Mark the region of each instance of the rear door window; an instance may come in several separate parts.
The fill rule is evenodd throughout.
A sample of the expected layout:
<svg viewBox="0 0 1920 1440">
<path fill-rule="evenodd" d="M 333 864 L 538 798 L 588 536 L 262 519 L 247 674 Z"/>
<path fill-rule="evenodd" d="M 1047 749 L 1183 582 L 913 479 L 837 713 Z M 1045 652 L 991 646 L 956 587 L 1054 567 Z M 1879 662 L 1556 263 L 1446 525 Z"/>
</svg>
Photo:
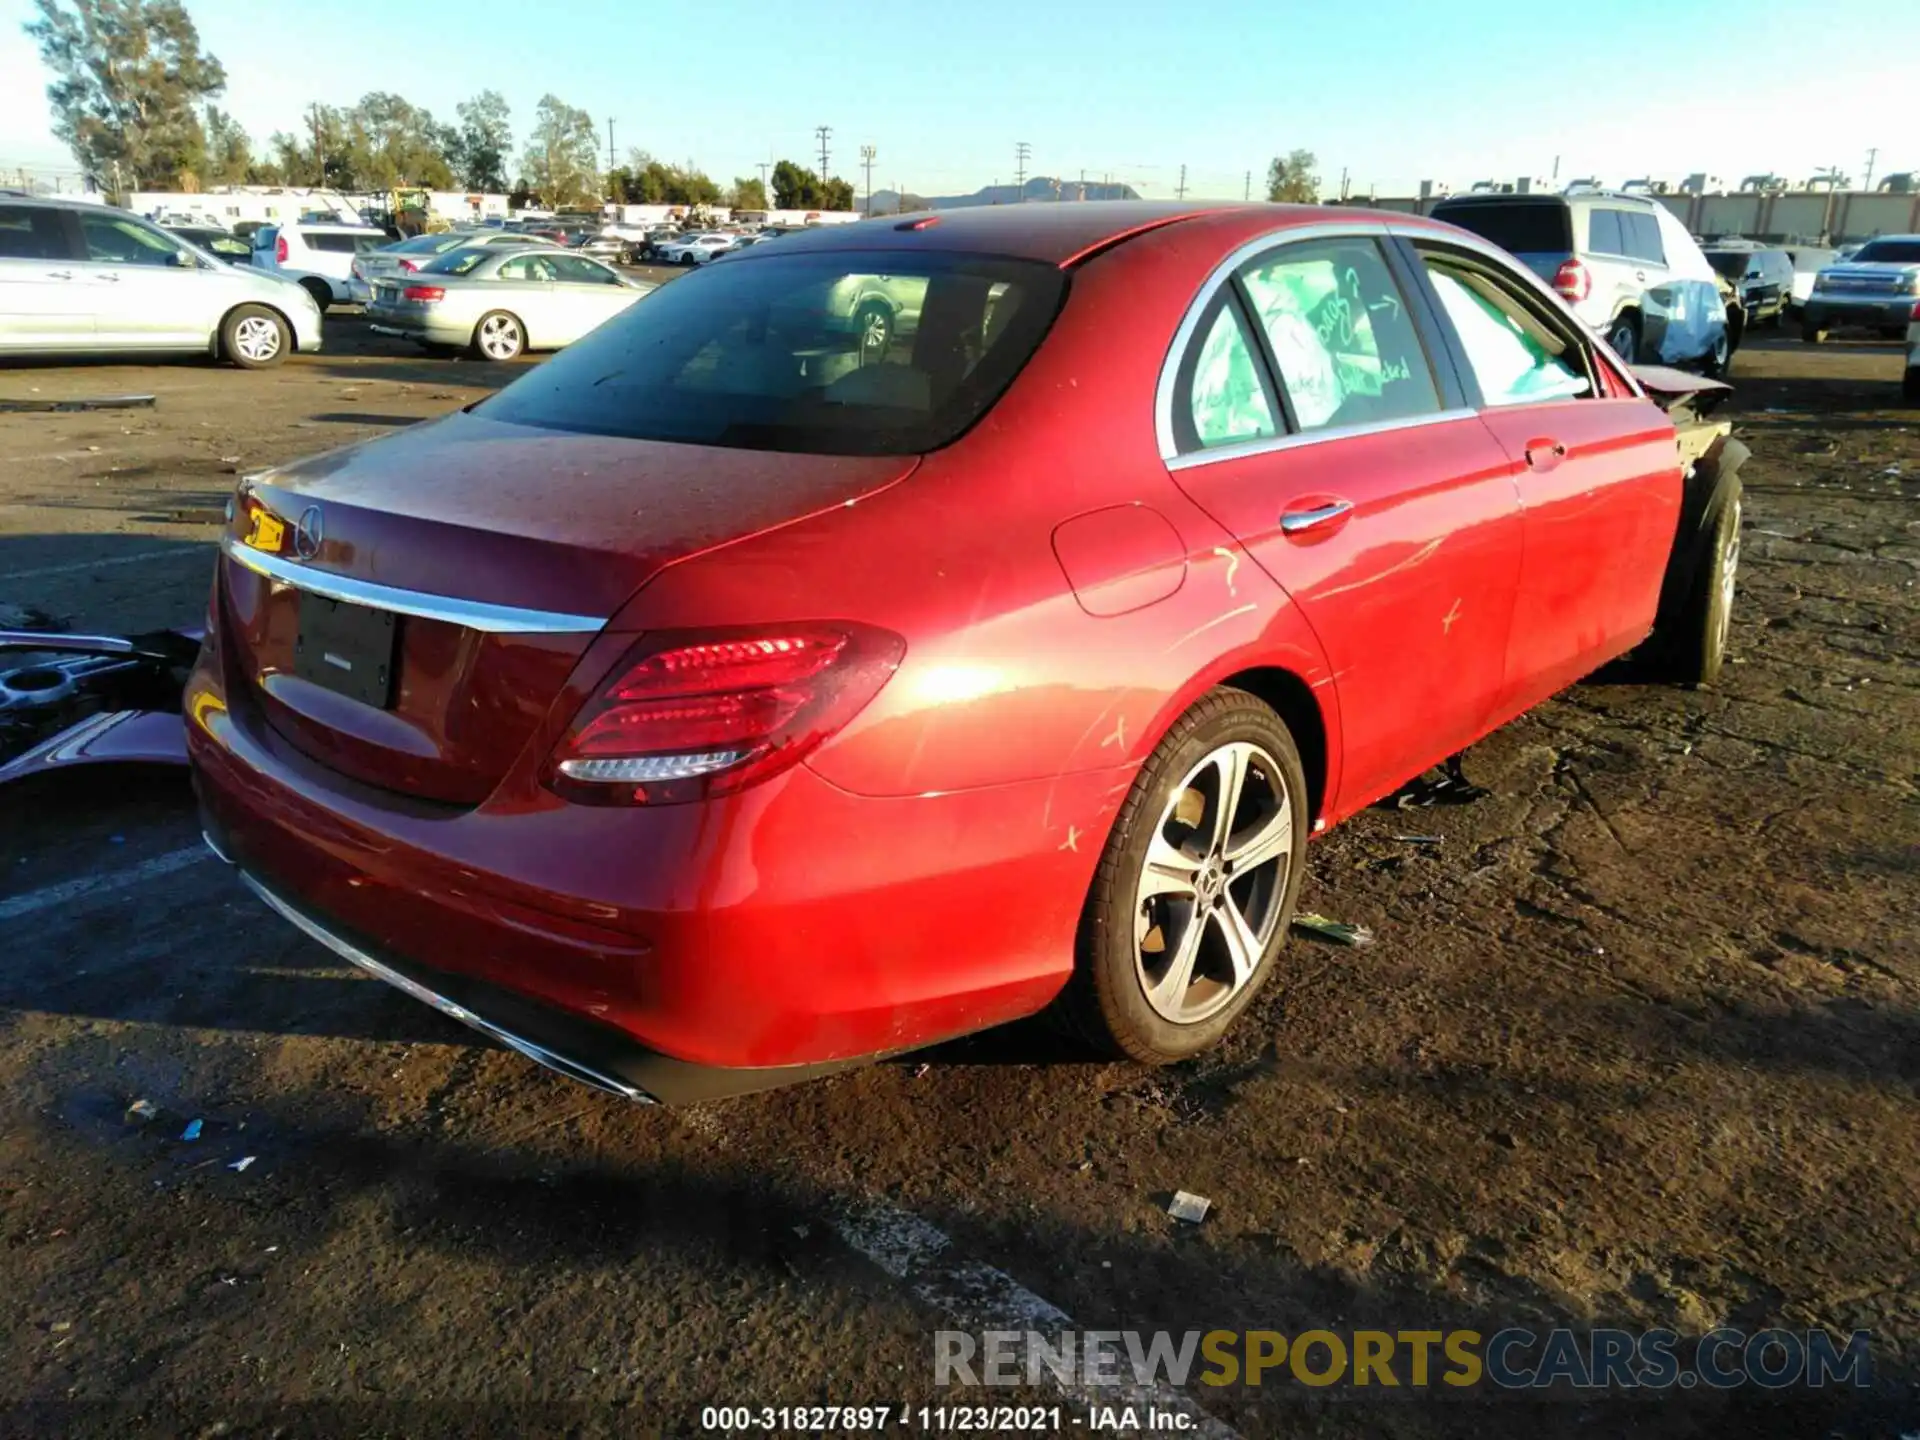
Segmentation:
<svg viewBox="0 0 1920 1440">
<path fill-rule="evenodd" d="M 38 206 L 0 205 L 0 259 L 56 260 L 69 258 L 69 247 L 59 211 Z"/>
<path fill-rule="evenodd" d="M 994 403 L 1041 343 L 1064 297 L 1067 279 L 1055 265 L 947 252 L 866 252 L 779 255 L 695 270 L 618 316 L 478 408 L 489 419 L 559 430 L 759 450 L 852 455 L 907 455 L 935 449 L 957 438 Z"/>
<path fill-rule="evenodd" d="M 1302 430 L 1359 425 L 1439 413 L 1439 396 L 1402 293 L 1376 242 L 1367 237 L 1289 244 L 1243 268 L 1239 278 L 1272 355 L 1295 427 Z"/>
<path fill-rule="evenodd" d="M 372 234 L 364 235 L 329 233 L 306 233 L 303 238 L 310 249 L 328 253 L 357 254 L 384 247 L 387 242 L 384 236 Z"/>
<path fill-rule="evenodd" d="M 1621 212 L 1621 223 L 1626 245 L 1625 254 L 1632 258 L 1646 263 L 1664 266 L 1666 262 L 1665 252 L 1656 216 L 1645 212 Z"/>
</svg>

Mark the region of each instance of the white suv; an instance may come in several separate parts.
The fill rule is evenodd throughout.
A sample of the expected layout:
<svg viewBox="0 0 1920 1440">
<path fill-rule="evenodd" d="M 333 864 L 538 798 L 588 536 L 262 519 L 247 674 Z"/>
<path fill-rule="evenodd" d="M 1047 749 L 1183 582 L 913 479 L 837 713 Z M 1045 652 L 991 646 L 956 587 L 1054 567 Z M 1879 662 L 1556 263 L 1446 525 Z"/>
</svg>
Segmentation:
<svg viewBox="0 0 1920 1440">
<path fill-rule="evenodd" d="M 300 282 L 323 312 L 329 304 L 351 302 L 351 267 L 355 257 L 391 243 L 383 231 L 370 227 L 304 221 L 260 228 L 252 237 L 252 265 Z"/>
<path fill-rule="evenodd" d="M 1626 362 L 1698 366 L 1715 376 L 1726 369 L 1745 317 L 1731 320 L 1716 272 L 1679 219 L 1655 198 L 1602 191 L 1579 191 L 1569 195 L 1515 194 L 1455 196 L 1434 205 L 1431 218 L 1458 225 L 1504 248 L 1546 280 L 1593 330 L 1602 335 Z"/>
</svg>

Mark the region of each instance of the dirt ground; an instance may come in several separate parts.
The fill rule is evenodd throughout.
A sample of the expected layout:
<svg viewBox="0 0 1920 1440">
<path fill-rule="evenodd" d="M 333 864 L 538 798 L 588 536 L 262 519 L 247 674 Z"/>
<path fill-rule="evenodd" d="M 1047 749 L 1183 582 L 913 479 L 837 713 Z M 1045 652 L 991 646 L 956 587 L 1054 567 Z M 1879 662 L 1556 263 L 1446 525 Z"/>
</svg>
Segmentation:
<svg viewBox="0 0 1920 1440">
<path fill-rule="evenodd" d="M 701 1434 L 703 1404 L 972 1402 L 932 1383 L 933 1330 L 994 1313 L 1001 1279 L 1094 1329 L 1671 1328 L 1693 1338 L 1718 1325 L 1872 1331 L 1873 1389 L 1674 1391 L 1585 1402 L 1262 1385 L 1192 1393 L 1208 1417 L 1246 1436 L 1894 1435 L 1920 1430 L 1920 827 L 1919 410 L 1901 408 L 1892 349 L 1766 338 L 1735 358 L 1737 432 L 1752 446 L 1733 665 L 1708 693 L 1593 680 L 1485 740 L 1466 759 L 1489 799 L 1456 808 L 1369 811 L 1317 843 L 1302 906 L 1373 927 L 1378 943 L 1354 950 L 1295 937 L 1263 996 L 1215 1055 L 1162 1073 L 1092 1061 L 1028 1026 L 783 1092 L 679 1111 L 632 1107 L 552 1077 L 353 971 L 267 913 L 216 864 L 203 861 L 181 776 L 89 776 L 0 792 L 0 1286 L 13 1297 L 0 1364 L 4 1431 L 120 1434 Z M 236 473 L 405 425 L 475 399 L 519 370 L 425 359 L 329 316 L 329 351 L 256 376 L 195 364 L 0 366 L 0 399 L 153 391 L 154 410 L 0 416 L 0 600 L 101 630 L 197 622 L 220 508 Z M 1212 1198 L 1204 1225 L 1178 1226 L 1163 1211 L 1176 1188 Z"/>
</svg>

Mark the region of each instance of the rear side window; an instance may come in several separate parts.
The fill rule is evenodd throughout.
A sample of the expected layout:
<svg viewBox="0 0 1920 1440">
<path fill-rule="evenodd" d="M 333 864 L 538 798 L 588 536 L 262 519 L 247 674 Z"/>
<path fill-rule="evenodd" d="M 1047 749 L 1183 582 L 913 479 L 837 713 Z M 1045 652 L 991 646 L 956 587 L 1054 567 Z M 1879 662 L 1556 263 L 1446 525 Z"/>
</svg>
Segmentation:
<svg viewBox="0 0 1920 1440">
<path fill-rule="evenodd" d="M 1621 212 L 1621 224 L 1626 247 L 1622 253 L 1631 258 L 1654 264 L 1665 265 L 1666 257 L 1657 219 L 1649 212 Z"/>
<path fill-rule="evenodd" d="M 1442 406 L 1403 295 L 1377 244 L 1369 238 L 1353 238 L 1288 245 L 1242 270 L 1240 278 L 1254 314 L 1265 333 L 1296 429 L 1304 430 L 1371 423 L 1437 413 Z"/>
<path fill-rule="evenodd" d="M 1588 214 L 1588 254 L 1625 257 L 1628 253 L 1622 223 L 1624 213 L 1615 209 L 1594 208 Z"/>
<path fill-rule="evenodd" d="M 667 285 L 481 405 L 476 412 L 494 420 L 568 431 L 759 450 L 858 455 L 917 454 L 957 439 L 1000 396 L 1042 341 L 1064 297 L 1067 281 L 1058 268 L 1043 263 L 946 253 L 823 252 L 749 259 L 703 269 Z"/>
<path fill-rule="evenodd" d="M 1467 202 L 1437 206 L 1433 216 L 1466 229 L 1517 255 L 1572 253 L 1573 243 L 1570 211 L 1564 203 L 1523 202 Z"/>
<path fill-rule="evenodd" d="M 309 233 L 304 236 L 305 244 L 312 250 L 329 253 L 358 254 L 382 247 L 387 243 L 384 236 L 372 234 L 366 235 L 319 233 Z"/>
<path fill-rule="evenodd" d="M 34 206 L 0 205 L 0 259 L 53 260 L 68 258 L 67 241 L 58 211 Z"/>
<path fill-rule="evenodd" d="M 1279 425 L 1261 368 L 1255 341 L 1248 333 L 1229 291 L 1212 308 L 1212 319 L 1199 327 L 1202 337 L 1183 360 L 1178 393 L 1185 397 L 1175 421 L 1178 446 L 1183 452 L 1237 442 L 1269 438 L 1278 433 Z"/>
</svg>

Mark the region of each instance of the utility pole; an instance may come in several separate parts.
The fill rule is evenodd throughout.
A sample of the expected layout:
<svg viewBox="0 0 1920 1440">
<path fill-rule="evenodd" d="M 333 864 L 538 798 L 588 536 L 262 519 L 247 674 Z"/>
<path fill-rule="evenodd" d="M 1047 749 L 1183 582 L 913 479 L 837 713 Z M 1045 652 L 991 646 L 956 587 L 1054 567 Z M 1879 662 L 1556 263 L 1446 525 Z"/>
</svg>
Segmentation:
<svg viewBox="0 0 1920 1440">
<path fill-rule="evenodd" d="M 829 164 L 829 156 L 828 141 L 832 132 L 830 127 L 824 125 L 816 126 L 815 132 L 820 142 L 820 166 L 819 175 L 822 185 L 826 184 L 828 178 Z"/>
<path fill-rule="evenodd" d="M 1877 162 L 1878 148 L 1874 146 L 1868 150 L 1863 184 L 1862 189 L 1871 192 L 1872 188 L 1873 173 Z"/>
<path fill-rule="evenodd" d="M 1030 154 L 1030 145 L 1024 141 L 1016 143 L 1016 182 L 1017 200 L 1025 201 L 1025 191 L 1026 167 Z"/>
<path fill-rule="evenodd" d="M 1183 201 L 1187 189 L 1186 182 L 1187 166 L 1183 163 L 1180 167 L 1178 183 L 1176 187 L 1176 201 Z"/>
<path fill-rule="evenodd" d="M 771 167 L 771 162 L 757 162 L 757 167 L 760 172 L 763 196 L 769 209 L 772 209 L 772 199 L 768 179 Z"/>
<path fill-rule="evenodd" d="M 607 167 L 610 172 L 615 167 L 615 148 L 614 133 L 615 121 L 614 117 L 609 116 L 607 121 L 608 141 L 608 158 Z"/>
<path fill-rule="evenodd" d="M 865 184 L 866 198 L 864 210 L 866 215 L 872 216 L 872 171 L 877 149 L 870 143 L 861 145 L 860 153 L 865 176 Z"/>
<path fill-rule="evenodd" d="M 318 184 L 323 187 L 326 183 L 325 154 L 317 103 L 310 105 L 310 122 L 312 126 L 318 170 Z"/>
<path fill-rule="evenodd" d="M 1250 202 L 1251 194 L 1251 181 L 1252 173 L 1249 169 L 1245 175 L 1245 181 L 1243 191 L 1243 202 Z"/>
</svg>

